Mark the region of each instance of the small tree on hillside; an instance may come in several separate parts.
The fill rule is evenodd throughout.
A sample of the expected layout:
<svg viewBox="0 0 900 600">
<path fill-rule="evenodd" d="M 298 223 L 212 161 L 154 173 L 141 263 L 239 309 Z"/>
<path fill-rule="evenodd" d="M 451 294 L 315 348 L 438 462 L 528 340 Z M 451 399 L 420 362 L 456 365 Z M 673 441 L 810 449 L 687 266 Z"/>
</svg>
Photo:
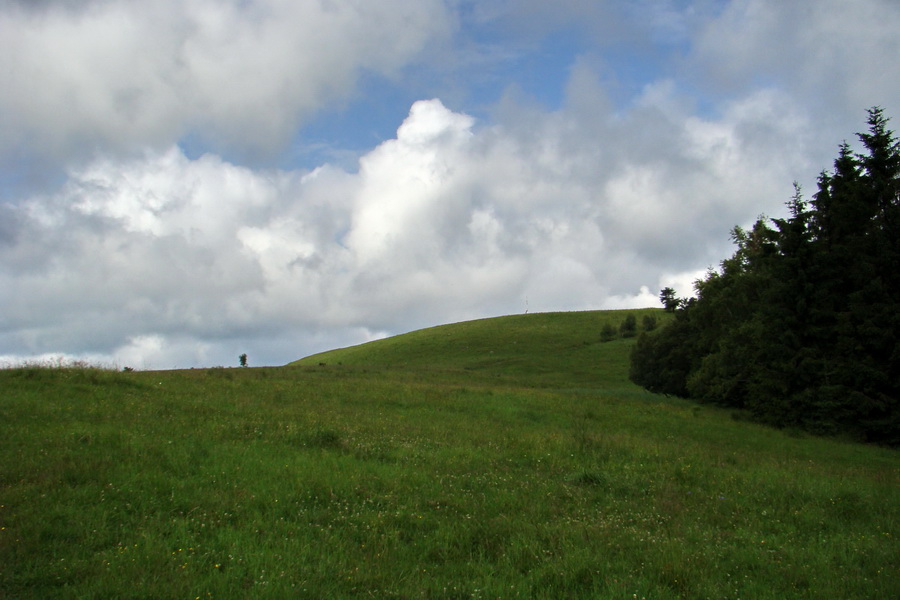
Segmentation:
<svg viewBox="0 0 900 600">
<path fill-rule="evenodd" d="M 620 332 L 622 336 L 626 338 L 635 337 L 637 334 L 637 322 L 636 318 L 633 314 L 629 314 L 622 323 L 620 327 Z"/>
<path fill-rule="evenodd" d="M 617 337 L 617 332 L 615 327 L 611 323 L 607 322 L 601 329 L 600 338 L 602 342 L 606 342 L 611 341 Z"/>
<path fill-rule="evenodd" d="M 666 287 L 661 290 L 660 295 L 660 300 L 663 305 L 666 312 L 673 312 L 678 308 L 680 301 L 677 297 L 674 289 L 670 287 Z"/>
<path fill-rule="evenodd" d="M 241 367 L 247 367 L 247 355 L 248 354 L 244 353 L 239 356 L 239 362 Z"/>
</svg>

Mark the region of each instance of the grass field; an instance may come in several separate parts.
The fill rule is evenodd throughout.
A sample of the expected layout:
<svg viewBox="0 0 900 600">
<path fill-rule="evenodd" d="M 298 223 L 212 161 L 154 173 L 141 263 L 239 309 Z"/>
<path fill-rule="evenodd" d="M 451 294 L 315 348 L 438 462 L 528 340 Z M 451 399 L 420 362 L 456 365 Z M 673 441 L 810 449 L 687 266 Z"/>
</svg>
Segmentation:
<svg viewBox="0 0 900 600">
<path fill-rule="evenodd" d="M 734 418 L 732 413 L 646 393 L 626 380 L 630 339 L 598 342 L 604 321 L 621 322 L 624 311 L 514 316 L 432 328 L 362 346 L 317 355 L 285 367 L 124 373 L 92 369 L 22 367 L 0 371 L 0 598 L 603 598 L 894 599 L 900 589 L 900 457 L 897 451 L 769 429 Z"/>
</svg>

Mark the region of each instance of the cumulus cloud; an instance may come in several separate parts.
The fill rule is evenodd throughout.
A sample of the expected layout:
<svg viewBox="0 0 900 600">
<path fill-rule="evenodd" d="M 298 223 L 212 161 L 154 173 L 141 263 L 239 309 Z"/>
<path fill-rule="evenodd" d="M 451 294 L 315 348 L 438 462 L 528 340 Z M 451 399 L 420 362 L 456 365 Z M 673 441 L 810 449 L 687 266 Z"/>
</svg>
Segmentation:
<svg viewBox="0 0 900 600">
<path fill-rule="evenodd" d="M 438 323 L 517 312 L 658 306 L 658 290 L 669 285 L 685 296 L 696 278 L 732 251 L 727 232 L 736 224 L 749 225 L 761 212 L 779 216 L 797 178 L 808 187 L 871 104 L 898 99 L 897 78 L 883 77 L 881 54 L 895 53 L 898 11 L 877 0 L 854 12 L 833 1 L 831 13 L 768 0 L 736 0 L 724 3 L 640 3 L 651 11 L 644 34 L 683 49 L 676 66 L 623 100 L 610 81 L 607 62 L 585 55 L 572 59 L 562 105 L 551 110 L 507 93 L 479 120 L 451 102 L 432 98 L 414 102 L 393 136 L 364 151 L 352 169 L 326 164 L 313 169 L 250 167 L 238 160 L 241 151 L 272 150 L 297 133 L 298 125 L 326 104 L 346 97 L 361 69 L 389 75 L 414 60 L 453 61 L 426 56 L 430 43 L 454 35 L 455 10 L 469 10 L 485 29 L 513 14 L 505 36 L 539 37 L 590 17 L 607 19 L 591 32 L 600 38 L 611 24 L 629 23 L 630 4 L 560 3 L 550 19 L 546 3 L 478 2 L 291 2 L 285 1 L 49 1 L 0 3 L 0 67 L 8 76 L 0 93 L 0 156 L 9 166 L 28 154 L 65 165 L 64 180 L 0 205 L 0 359 L 63 354 L 142 368 L 231 364 L 245 351 L 253 364 L 281 364 L 306 354 Z M 842 53 L 833 48 L 832 34 L 859 51 Z M 795 21 L 809 25 L 795 31 L 784 26 Z M 633 22 L 622 35 L 641 35 Z"/>
<path fill-rule="evenodd" d="M 364 338 L 440 322 L 525 310 L 566 310 L 655 304 L 662 273 L 672 272 L 687 256 L 715 257 L 727 243 L 727 230 L 737 220 L 748 219 L 761 190 L 783 202 L 790 180 L 750 186 L 754 166 L 773 172 L 772 146 L 788 146 L 793 130 L 775 121 L 779 112 L 766 97 L 734 105 L 715 123 L 675 113 L 665 94 L 651 92 L 625 119 L 609 116 L 586 130 L 576 109 L 524 122 L 479 127 L 473 117 L 449 110 L 438 99 L 416 102 L 394 137 L 362 156 L 357 173 L 325 166 L 310 172 L 254 171 L 209 155 L 190 161 L 178 147 L 125 162 L 101 158 L 70 174 L 67 186 L 57 194 L 6 208 L 16 226 L 1 249 L 4 311 L 0 353 L 24 349 L 35 355 L 53 350 L 108 355 L 127 362 L 140 355 L 175 355 L 194 365 L 217 357 L 216 339 L 223 347 L 240 338 L 279 340 L 293 335 L 297 356 L 323 328 L 339 328 Z M 672 148 L 653 150 L 636 125 L 655 118 L 659 137 L 678 142 Z M 706 249 L 710 236 L 722 242 Z"/>
<path fill-rule="evenodd" d="M 351 90 L 361 69 L 390 75 L 415 58 L 431 41 L 447 36 L 450 19 L 440 0 L 409 2 L 403 0 L 322 2 L 285 0 L 217 1 L 203 0 L 113 1 L 5 3 L 0 16 L 0 70 L 5 76 L 0 98 L 0 122 L 4 131 L 0 153 L 22 152 L 65 157 L 100 149 L 163 148 L 185 136 L 194 135 L 225 149 L 274 151 L 292 138 L 298 124 L 329 101 L 335 101 Z"/>
</svg>

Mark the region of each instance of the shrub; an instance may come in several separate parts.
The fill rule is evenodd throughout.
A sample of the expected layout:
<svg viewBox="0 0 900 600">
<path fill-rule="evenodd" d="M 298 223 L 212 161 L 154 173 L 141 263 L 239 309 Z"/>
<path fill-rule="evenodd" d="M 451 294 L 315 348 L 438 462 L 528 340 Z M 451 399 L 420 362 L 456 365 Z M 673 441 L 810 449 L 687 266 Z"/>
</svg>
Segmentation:
<svg viewBox="0 0 900 600">
<path fill-rule="evenodd" d="M 637 322 L 636 318 L 633 314 L 629 314 L 622 323 L 620 327 L 620 332 L 622 337 L 629 338 L 637 336 Z"/>
<path fill-rule="evenodd" d="M 617 332 L 615 328 L 612 324 L 607 322 L 601 330 L 600 334 L 600 338 L 602 342 L 607 342 L 612 340 L 617 337 Z"/>
</svg>

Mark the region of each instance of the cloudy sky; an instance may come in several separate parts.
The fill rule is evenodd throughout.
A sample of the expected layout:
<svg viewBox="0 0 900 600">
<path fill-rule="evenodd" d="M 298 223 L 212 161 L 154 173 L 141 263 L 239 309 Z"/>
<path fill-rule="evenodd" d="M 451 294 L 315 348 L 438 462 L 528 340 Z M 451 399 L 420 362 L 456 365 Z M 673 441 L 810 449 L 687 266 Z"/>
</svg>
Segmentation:
<svg viewBox="0 0 900 600">
<path fill-rule="evenodd" d="M 432 325 L 513 313 L 658 306 L 658 289 L 670 285 L 687 295 L 693 280 L 732 252 L 728 231 L 761 215 L 782 216 L 795 179 L 812 195 L 818 172 L 831 166 L 840 143 L 865 129 L 865 108 L 880 104 L 895 120 L 900 114 L 900 3 L 894 0 L 285 0 L 0 0 L 0 364 L 61 357 L 143 369 L 232 365 L 246 352 L 252 365 L 279 365 L 312 353 Z"/>
</svg>

